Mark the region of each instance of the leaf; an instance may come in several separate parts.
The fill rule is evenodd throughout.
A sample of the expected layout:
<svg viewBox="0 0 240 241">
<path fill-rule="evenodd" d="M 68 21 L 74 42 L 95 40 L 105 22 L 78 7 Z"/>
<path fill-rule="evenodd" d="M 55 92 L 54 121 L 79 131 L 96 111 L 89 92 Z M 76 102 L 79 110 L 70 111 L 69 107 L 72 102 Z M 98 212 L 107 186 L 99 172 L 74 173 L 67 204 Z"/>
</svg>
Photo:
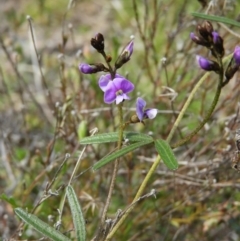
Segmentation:
<svg viewBox="0 0 240 241">
<path fill-rule="evenodd" d="M 122 156 L 142 146 L 149 144 L 153 142 L 153 140 L 149 140 L 147 141 L 137 142 L 133 144 L 126 146 L 119 150 L 103 158 L 99 161 L 93 166 L 93 170 L 97 170 L 104 166 L 105 165 L 121 156 Z"/>
<path fill-rule="evenodd" d="M 1 199 L 7 202 L 13 207 L 15 207 L 13 208 L 17 207 L 17 205 L 16 201 L 13 197 L 9 197 L 4 193 L 3 192 L 0 196 L 0 200 Z"/>
<path fill-rule="evenodd" d="M 124 138 L 125 140 L 129 140 L 129 142 L 133 142 L 148 141 L 153 141 L 153 138 L 150 136 L 149 135 L 135 132 L 124 132 Z"/>
<path fill-rule="evenodd" d="M 168 168 L 172 170 L 176 170 L 178 167 L 178 163 L 171 148 L 167 142 L 163 140 L 160 139 L 155 141 L 155 147 L 158 153 L 162 159 L 164 163 Z"/>
<path fill-rule="evenodd" d="M 85 241 L 86 239 L 86 234 L 85 221 L 78 199 L 73 188 L 69 185 L 68 187 L 67 185 L 67 196 L 69 204 L 71 211 L 75 229 L 76 236 L 78 241 Z"/>
<path fill-rule="evenodd" d="M 86 145 L 87 144 L 98 144 L 112 142 L 117 142 L 118 140 L 118 133 L 116 132 L 110 132 L 112 133 L 107 133 L 99 134 L 92 136 L 87 137 L 82 139 L 80 142 L 80 144 Z"/>
<path fill-rule="evenodd" d="M 96 135 L 84 138 L 80 141 L 80 144 L 86 145 L 87 144 L 99 144 L 113 142 L 117 142 L 118 140 L 118 132 L 112 132 L 108 133 L 98 134 Z M 141 134 L 136 132 L 124 132 L 123 136 L 124 140 L 128 140 L 130 143 L 133 142 L 153 140 L 151 136 L 145 134 Z"/>
<path fill-rule="evenodd" d="M 61 233 L 57 230 L 47 224 L 34 215 L 26 212 L 22 209 L 20 208 L 16 208 L 15 211 L 16 214 L 25 222 L 31 226 L 38 231 L 38 232 L 54 241 L 71 241 L 70 239 Z"/>
<path fill-rule="evenodd" d="M 217 16 L 204 14 L 200 13 L 193 12 L 192 15 L 195 17 L 201 18 L 207 20 L 219 22 L 231 25 L 238 27 L 240 27 L 240 23 L 234 20 L 224 17 Z"/>
</svg>

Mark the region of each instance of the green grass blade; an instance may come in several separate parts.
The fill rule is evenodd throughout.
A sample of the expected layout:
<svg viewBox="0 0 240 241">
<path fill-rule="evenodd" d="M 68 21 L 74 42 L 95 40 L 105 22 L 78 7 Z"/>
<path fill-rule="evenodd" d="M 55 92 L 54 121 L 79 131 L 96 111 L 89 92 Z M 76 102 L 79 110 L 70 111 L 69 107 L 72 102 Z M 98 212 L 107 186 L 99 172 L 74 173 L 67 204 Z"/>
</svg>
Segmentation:
<svg viewBox="0 0 240 241">
<path fill-rule="evenodd" d="M 157 151 L 164 163 L 168 168 L 172 170 L 176 170 L 178 167 L 178 163 L 171 148 L 167 142 L 163 140 L 160 139 L 155 141 L 155 147 Z"/>
<path fill-rule="evenodd" d="M 67 185 L 67 196 L 68 200 L 72 215 L 74 225 L 75 229 L 76 236 L 78 241 L 85 241 L 86 239 L 86 235 L 85 220 L 83 216 L 79 202 L 77 197 L 73 188 L 69 185 L 68 187 Z"/>
<path fill-rule="evenodd" d="M 191 14 L 195 17 L 201 18 L 207 20 L 219 22 L 226 24 L 232 25 L 238 27 L 240 27 L 240 22 L 238 22 L 234 20 L 224 17 L 218 16 L 210 15 L 199 13 L 194 12 Z"/>
<path fill-rule="evenodd" d="M 105 165 L 128 153 L 140 147 L 151 143 L 154 140 L 147 140 L 149 141 L 137 142 L 135 143 L 122 148 L 123 149 L 118 150 L 115 152 L 103 158 L 99 161 L 93 166 L 93 170 L 97 170 L 104 166 Z"/>
<path fill-rule="evenodd" d="M 118 140 L 118 132 L 109 132 L 111 133 L 96 134 L 98 135 L 91 136 L 84 138 L 80 141 L 80 144 L 86 145 L 87 144 L 100 144 L 104 143 L 117 142 Z M 124 134 L 123 136 L 125 140 L 127 139 L 130 143 L 133 142 L 144 141 L 148 141 L 152 140 L 152 137 L 148 135 L 135 132 L 124 132 Z"/>
<path fill-rule="evenodd" d="M 23 221 L 31 226 L 37 231 L 43 235 L 47 237 L 52 240 L 57 241 L 71 241 L 70 239 L 61 233 L 57 230 L 47 224 L 34 215 L 26 212 L 22 209 L 21 208 L 17 208 L 16 207 L 15 212 Z"/>
</svg>

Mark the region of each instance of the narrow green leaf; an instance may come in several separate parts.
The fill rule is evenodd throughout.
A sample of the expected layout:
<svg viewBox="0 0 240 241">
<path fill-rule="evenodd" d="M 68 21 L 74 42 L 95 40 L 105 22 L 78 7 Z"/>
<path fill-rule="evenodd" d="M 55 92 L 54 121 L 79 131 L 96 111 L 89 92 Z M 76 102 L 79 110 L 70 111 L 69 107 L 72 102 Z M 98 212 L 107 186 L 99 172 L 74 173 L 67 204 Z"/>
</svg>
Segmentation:
<svg viewBox="0 0 240 241">
<path fill-rule="evenodd" d="M 74 224 L 76 236 L 78 241 L 85 241 L 86 239 L 86 234 L 85 221 L 78 199 L 73 188 L 69 185 L 68 187 L 67 185 L 67 196 L 69 203 L 69 204 L 71 211 Z"/>
<path fill-rule="evenodd" d="M 210 15 L 199 13 L 194 12 L 191 14 L 195 17 L 201 18 L 207 20 L 219 22 L 226 24 L 232 25 L 238 27 L 240 27 L 240 23 L 236 21 L 225 17 Z"/>
<path fill-rule="evenodd" d="M 117 159 L 117 158 L 126 154 L 140 147 L 151 143 L 154 140 L 149 140 L 147 141 L 137 142 L 133 144 L 126 146 L 119 150 L 103 158 L 99 161 L 93 166 L 93 170 L 97 170 L 99 169 L 110 162 Z"/>
<path fill-rule="evenodd" d="M 0 200 L 1 199 L 7 202 L 13 207 L 14 207 L 14 208 L 18 206 L 16 201 L 13 197 L 9 197 L 4 193 L 3 192 L 0 196 Z"/>
<path fill-rule="evenodd" d="M 96 135 L 84 138 L 80 141 L 80 144 L 86 145 L 87 144 L 99 144 L 113 142 L 117 142 L 118 140 L 118 132 L 112 132 L 108 133 L 98 134 Z M 152 140 L 152 137 L 148 135 L 135 132 L 124 132 L 123 138 L 125 139 L 123 140 L 127 140 L 131 143 L 132 142 L 144 141 L 148 141 Z"/>
<path fill-rule="evenodd" d="M 87 144 L 97 144 L 113 142 L 117 142 L 118 140 L 118 133 L 116 132 L 110 132 L 112 133 L 108 133 L 98 134 L 96 135 L 83 138 L 80 142 L 80 144 L 86 145 Z"/>
<path fill-rule="evenodd" d="M 135 132 L 124 132 L 124 139 L 129 141 L 130 143 L 133 142 L 148 141 L 153 141 L 153 138 L 150 136 L 149 135 Z"/>
<path fill-rule="evenodd" d="M 164 163 L 168 168 L 172 170 L 176 170 L 178 167 L 178 163 L 171 148 L 167 142 L 163 140 L 160 139 L 155 141 L 155 147 L 157 151 L 162 159 Z"/>
<path fill-rule="evenodd" d="M 71 241 L 70 239 L 61 233 L 57 230 L 47 224 L 34 215 L 26 212 L 22 209 L 20 208 L 16 208 L 15 211 L 16 214 L 25 222 L 30 225 L 40 233 L 45 236 L 52 240 L 57 241 Z"/>
</svg>

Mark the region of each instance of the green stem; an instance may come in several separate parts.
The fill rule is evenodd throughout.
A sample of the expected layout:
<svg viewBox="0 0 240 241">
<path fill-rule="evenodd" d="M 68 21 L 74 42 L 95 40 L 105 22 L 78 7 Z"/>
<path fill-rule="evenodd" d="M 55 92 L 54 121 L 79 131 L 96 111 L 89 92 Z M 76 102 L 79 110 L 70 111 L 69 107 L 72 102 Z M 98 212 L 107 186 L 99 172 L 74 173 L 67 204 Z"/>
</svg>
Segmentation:
<svg viewBox="0 0 240 241">
<path fill-rule="evenodd" d="M 215 96 L 211 105 L 205 117 L 201 123 L 196 127 L 194 131 L 187 136 L 183 138 L 183 139 L 172 145 L 170 146 L 173 148 L 175 148 L 183 145 L 199 132 L 203 127 L 209 120 L 218 102 L 220 96 L 224 78 L 224 72 L 223 63 L 221 58 L 218 58 L 218 63 L 220 67 L 219 76 L 219 80 L 217 90 L 215 94 Z M 173 135 L 170 135 L 172 133 L 170 133 L 166 141 L 170 142 L 169 138 L 172 138 Z"/>
<path fill-rule="evenodd" d="M 219 75 L 219 81 L 216 93 L 212 103 L 205 117 L 202 122 L 198 125 L 194 131 L 187 136 L 185 137 L 181 140 L 177 142 L 170 146 L 173 148 L 173 149 L 180 146 L 184 145 L 187 142 L 200 131 L 203 127 L 209 120 L 210 119 L 213 112 L 218 102 L 219 97 L 221 93 L 222 86 L 222 82 L 223 80 L 222 75 Z"/>
<path fill-rule="evenodd" d="M 129 214 L 134 208 L 136 204 L 136 200 L 141 196 L 148 182 L 155 171 L 157 167 L 161 160 L 160 156 L 158 154 L 158 156 L 151 167 L 141 185 L 139 189 L 132 202 L 131 206 L 123 215 L 119 220 L 118 222 L 109 233 L 107 237 L 106 236 L 106 241 L 109 241 L 113 236 L 118 229 L 128 216 Z M 167 141 L 170 142 L 184 115 L 185 114 L 188 107 L 195 94 L 200 87 L 203 83 L 205 79 L 209 76 L 210 72 L 207 72 L 199 81 L 193 89 L 189 96 L 176 120 L 172 129 L 168 136 Z M 231 54 L 224 58 L 223 63 L 224 63 L 232 57 L 232 54 Z"/>
<path fill-rule="evenodd" d="M 117 160 L 114 163 L 114 167 L 113 171 L 110 185 L 108 195 L 104 208 L 101 220 L 101 225 L 104 226 L 105 221 L 108 208 L 110 204 L 111 199 L 116 180 L 119 163 L 119 159 L 115 159 Z M 118 141 L 117 149 L 120 150 L 122 146 L 123 134 L 123 129 L 124 125 L 123 120 L 123 102 L 121 102 L 121 103 L 117 105 L 118 109 L 119 124 L 119 128 Z"/>
</svg>

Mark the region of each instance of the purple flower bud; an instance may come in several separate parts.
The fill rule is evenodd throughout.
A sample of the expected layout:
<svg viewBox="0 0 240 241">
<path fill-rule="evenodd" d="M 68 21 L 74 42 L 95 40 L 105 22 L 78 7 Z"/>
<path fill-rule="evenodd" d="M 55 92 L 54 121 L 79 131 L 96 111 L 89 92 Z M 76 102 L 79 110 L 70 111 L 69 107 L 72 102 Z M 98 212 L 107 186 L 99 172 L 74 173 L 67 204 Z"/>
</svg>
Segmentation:
<svg viewBox="0 0 240 241">
<path fill-rule="evenodd" d="M 214 31 L 212 32 L 213 40 L 214 44 L 215 43 L 219 42 L 221 37 L 219 35 L 216 31 Z"/>
<path fill-rule="evenodd" d="M 131 56 L 133 52 L 134 41 L 132 40 L 131 40 L 120 55 L 117 60 L 115 64 L 116 69 L 120 68 L 122 65 L 129 61 Z"/>
<path fill-rule="evenodd" d="M 96 66 L 87 64 L 85 63 L 83 63 L 79 65 L 79 69 L 82 73 L 87 74 L 89 74 L 96 73 L 98 68 Z"/>
<path fill-rule="evenodd" d="M 197 44 L 200 45 L 208 47 L 209 45 L 210 44 L 206 41 L 200 36 L 195 35 L 192 31 L 190 34 L 190 36 L 191 40 Z"/>
<path fill-rule="evenodd" d="M 209 60 L 199 55 L 197 55 L 196 58 L 197 62 L 201 69 L 202 68 L 203 70 L 210 71 L 218 71 L 219 69 L 219 64 L 218 66 L 217 62 Z"/>
<path fill-rule="evenodd" d="M 223 57 L 224 55 L 223 39 L 222 38 L 216 31 L 214 31 L 212 32 L 213 42 L 214 50 L 212 50 L 212 54 L 217 57 L 218 56 Z"/>
<path fill-rule="evenodd" d="M 146 101 L 143 99 L 139 97 L 137 98 L 136 107 L 136 113 L 140 122 L 144 119 L 151 119 L 155 118 L 158 112 L 158 110 L 156 109 L 148 109 L 144 110 L 144 109 L 146 105 Z"/>
<path fill-rule="evenodd" d="M 79 69 L 82 73 L 87 74 L 91 74 L 96 73 L 102 71 L 106 71 L 107 69 L 102 63 L 90 64 L 83 63 L 79 65 Z"/>
<path fill-rule="evenodd" d="M 133 52 L 134 41 L 132 41 L 134 40 L 130 41 L 128 45 L 126 47 L 123 52 L 123 54 L 126 53 L 126 58 L 130 59 L 131 56 Z"/>
<path fill-rule="evenodd" d="M 240 65 L 240 46 L 236 46 L 234 50 L 233 58 L 234 58 L 236 64 L 239 65 Z"/>
<path fill-rule="evenodd" d="M 195 38 L 197 37 L 192 31 L 190 34 L 190 38 L 195 42 Z"/>
<path fill-rule="evenodd" d="M 226 79 L 225 84 L 228 83 L 228 82 L 234 75 L 238 70 L 240 65 L 240 46 L 236 46 L 234 52 L 233 56 L 231 60 L 228 65 L 227 70 L 226 68 L 225 75 Z"/>
</svg>

